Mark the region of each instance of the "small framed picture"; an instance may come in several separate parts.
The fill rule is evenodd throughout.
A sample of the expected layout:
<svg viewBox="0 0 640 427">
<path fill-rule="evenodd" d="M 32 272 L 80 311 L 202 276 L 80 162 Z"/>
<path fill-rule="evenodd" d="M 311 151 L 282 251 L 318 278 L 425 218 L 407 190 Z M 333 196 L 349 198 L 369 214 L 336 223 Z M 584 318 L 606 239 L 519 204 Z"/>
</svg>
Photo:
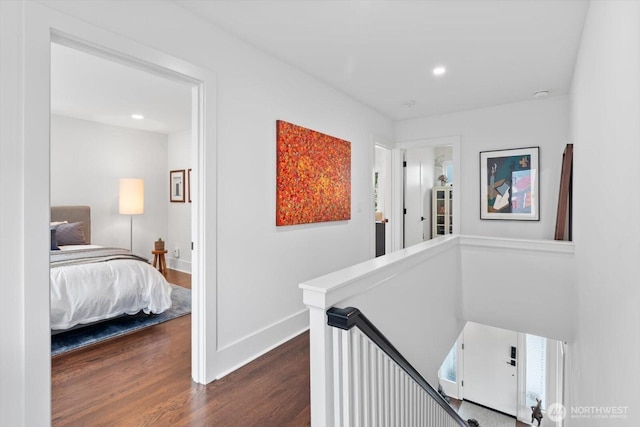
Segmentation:
<svg viewBox="0 0 640 427">
<path fill-rule="evenodd" d="M 480 152 L 480 219 L 518 220 L 539 221 L 539 147 L 529 147 L 525 148 Z"/>
<path fill-rule="evenodd" d="M 185 169 L 181 170 L 174 170 L 170 171 L 170 202 L 185 202 Z"/>
<path fill-rule="evenodd" d="M 188 196 L 188 202 L 190 203 L 192 202 L 191 195 L 191 175 L 192 169 L 190 168 L 189 167 L 187 175 L 188 185 L 187 184 L 188 192 L 187 190 Z"/>
</svg>

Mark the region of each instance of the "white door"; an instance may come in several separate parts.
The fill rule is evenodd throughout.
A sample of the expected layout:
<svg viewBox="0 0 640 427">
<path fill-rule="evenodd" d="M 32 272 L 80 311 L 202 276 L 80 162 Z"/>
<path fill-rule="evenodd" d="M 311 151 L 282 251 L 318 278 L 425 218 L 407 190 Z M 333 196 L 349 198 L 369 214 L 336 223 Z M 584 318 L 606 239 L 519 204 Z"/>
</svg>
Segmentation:
<svg viewBox="0 0 640 427">
<path fill-rule="evenodd" d="M 431 239 L 431 190 L 433 186 L 434 164 L 434 151 L 432 147 L 424 147 L 407 150 L 405 160 L 406 160 L 405 177 L 405 207 L 406 211 L 404 216 L 405 238 L 404 242 L 406 247 Z"/>
<path fill-rule="evenodd" d="M 510 415 L 516 416 L 517 408 L 517 368 L 516 364 L 518 359 L 517 350 L 517 332 L 469 322 L 465 326 L 463 333 L 464 355 L 464 399 L 471 401 Z"/>
</svg>

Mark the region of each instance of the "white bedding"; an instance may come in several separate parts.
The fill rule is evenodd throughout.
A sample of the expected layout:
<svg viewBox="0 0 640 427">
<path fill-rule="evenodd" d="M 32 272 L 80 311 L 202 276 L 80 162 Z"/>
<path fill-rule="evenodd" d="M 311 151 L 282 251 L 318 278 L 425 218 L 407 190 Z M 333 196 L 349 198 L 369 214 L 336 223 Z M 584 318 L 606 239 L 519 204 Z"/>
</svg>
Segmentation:
<svg viewBox="0 0 640 427">
<path fill-rule="evenodd" d="M 51 316 L 51 330 L 67 329 L 80 324 L 85 324 L 118 316 L 122 314 L 135 314 L 141 310 L 145 313 L 159 314 L 171 307 L 171 287 L 162 274 L 148 263 L 132 260 L 113 260 L 114 261 L 56 267 L 50 269 Z M 60 247 L 65 251 L 74 249 Z M 85 244 L 82 248 L 91 247 Z"/>
</svg>

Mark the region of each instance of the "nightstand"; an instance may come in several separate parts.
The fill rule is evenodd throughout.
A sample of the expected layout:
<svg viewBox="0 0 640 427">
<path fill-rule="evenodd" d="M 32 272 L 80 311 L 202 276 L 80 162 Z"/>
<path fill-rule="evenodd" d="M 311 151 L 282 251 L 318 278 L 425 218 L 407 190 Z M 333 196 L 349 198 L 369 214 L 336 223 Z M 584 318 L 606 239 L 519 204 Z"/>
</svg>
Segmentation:
<svg viewBox="0 0 640 427">
<path fill-rule="evenodd" d="M 152 254 L 154 255 L 153 266 L 158 268 L 159 272 L 160 271 L 165 277 L 167 273 L 167 269 L 165 255 L 169 252 L 166 250 L 158 251 L 153 249 Z"/>
</svg>

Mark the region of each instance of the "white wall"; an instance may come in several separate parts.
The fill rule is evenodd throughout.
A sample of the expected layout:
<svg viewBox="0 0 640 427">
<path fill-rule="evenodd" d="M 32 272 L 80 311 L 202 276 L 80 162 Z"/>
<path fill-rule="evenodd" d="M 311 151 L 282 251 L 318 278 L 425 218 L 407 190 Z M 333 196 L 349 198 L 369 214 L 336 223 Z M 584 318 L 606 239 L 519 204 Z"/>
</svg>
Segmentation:
<svg viewBox="0 0 640 427">
<path fill-rule="evenodd" d="M 562 156 L 565 145 L 569 142 L 569 99 L 565 95 L 541 100 L 536 100 L 462 112 L 396 122 L 396 141 L 401 142 L 457 135 L 461 137 L 461 162 L 460 171 L 455 171 L 457 179 L 454 184 L 461 199 L 459 233 L 471 235 L 544 239 L 552 239 L 554 235 Z M 540 222 L 480 220 L 479 151 L 527 147 L 540 146 Z"/>
<path fill-rule="evenodd" d="M 308 281 L 302 284 L 304 302 L 310 309 L 311 408 L 312 425 L 327 425 L 326 419 L 332 419 L 333 401 L 333 327 L 327 325 L 326 310 L 333 306 L 341 308 L 356 307 L 382 332 L 408 361 L 433 385 L 437 385 L 437 372 L 467 320 L 507 329 L 572 341 L 575 335 L 576 311 L 569 308 L 575 291 L 575 245 L 571 242 L 539 241 L 450 235 L 418 244 Z"/>
<path fill-rule="evenodd" d="M 46 383 L 50 357 L 42 352 L 47 339 L 43 332 L 28 326 L 28 306 L 26 302 L 26 280 L 47 282 L 46 263 L 33 275 L 29 276 L 24 250 L 29 243 L 25 228 L 42 222 L 41 233 L 45 233 L 44 224 L 49 216 L 44 212 L 26 214 L 25 186 L 28 179 L 24 171 L 25 166 L 46 168 L 48 163 L 48 146 L 39 151 L 41 158 L 33 160 L 25 165 L 25 155 L 26 147 L 23 123 L 24 116 L 23 71 L 21 67 L 25 54 L 22 44 L 23 37 L 22 12 L 18 2 L 0 2 L 0 94 L 0 185 L 3 189 L 3 201 L 0 205 L 0 223 L 4 224 L 0 231 L 0 425 L 43 425 L 49 417 L 50 397 L 48 392 L 40 393 L 41 386 Z M 26 333 L 35 333 L 35 339 L 42 339 L 44 343 L 29 354 Z M 42 250 L 40 254 L 34 254 L 36 262 L 45 262 L 46 256 Z M 48 297 L 34 302 L 49 305 Z M 31 411 L 31 405 L 38 405 L 39 411 Z M 35 197 L 46 197 L 41 189 Z M 31 396 L 29 404 L 25 396 Z M 33 364 L 32 368 L 28 366 L 29 361 Z"/>
<path fill-rule="evenodd" d="M 394 128 L 391 121 L 305 74 L 246 45 L 169 2 L 91 2 L 63 1 L 39 3 L 6 1 L 2 2 L 2 98 L 2 180 L 10 188 L 11 203 L 0 206 L 0 216 L 16 226 L 16 233 L 0 243 L 3 255 L 11 251 L 10 265 L 2 268 L 2 283 L 12 283 L 12 290 L 3 292 L 0 316 L 2 359 L 0 394 L 3 398 L 0 422 L 4 425 L 45 425 L 50 413 L 49 388 L 48 320 L 46 314 L 49 296 L 42 283 L 46 283 L 48 271 L 49 143 L 49 39 L 52 26 L 74 35 L 78 30 L 84 35 L 99 35 L 100 40 L 126 40 L 133 50 L 154 49 L 154 59 L 169 55 L 201 69 L 214 71 L 218 79 L 207 84 L 216 87 L 217 99 L 207 99 L 207 111 L 216 111 L 216 122 L 207 127 L 208 159 L 215 159 L 208 180 L 208 194 L 217 195 L 218 210 L 206 231 L 217 246 L 217 259 L 203 260 L 208 264 L 220 266 L 215 277 L 209 276 L 206 295 L 217 297 L 218 313 L 209 313 L 208 346 L 215 375 L 223 374 L 308 327 L 308 318 L 297 284 L 309 278 L 361 261 L 373 255 L 372 134 L 392 141 Z M 282 119 L 352 142 L 352 218 L 346 222 L 282 228 L 275 227 L 275 120 Z M 167 66 L 184 62 L 166 61 Z"/>
<path fill-rule="evenodd" d="M 218 287 L 217 292 L 218 350 L 224 352 L 220 362 L 221 372 L 234 367 L 307 326 L 306 312 L 296 285 L 304 280 L 365 259 L 372 253 L 371 223 L 373 216 L 371 178 L 371 134 L 392 137 L 392 123 L 378 114 L 304 74 L 250 47 L 173 4 L 138 2 L 92 2 L 91 6 L 72 1 L 49 3 L 55 8 L 100 26 L 110 28 L 127 37 L 216 72 L 217 79 L 218 229 Z M 275 227 L 275 123 L 278 118 L 350 141 L 352 145 L 352 217 L 350 221 L 297 227 Z M 240 309 L 251 316 L 237 316 Z"/>
<path fill-rule="evenodd" d="M 187 188 L 185 191 L 185 202 L 181 203 L 169 202 L 167 197 L 168 211 L 168 229 L 165 236 L 158 236 L 163 238 L 166 242 L 165 249 L 169 251 L 167 255 L 167 267 L 186 272 L 191 272 L 191 211 L 192 203 L 189 203 L 189 192 Z M 184 130 L 186 131 L 175 132 L 168 135 L 168 164 L 166 173 L 168 177 L 169 170 L 185 170 L 185 185 L 189 186 L 188 170 L 191 166 L 191 130 Z M 174 255 L 174 249 L 179 249 L 179 258 Z"/>
<path fill-rule="evenodd" d="M 133 215 L 133 252 L 150 259 L 153 243 L 158 236 L 167 236 L 167 203 L 168 197 L 167 136 L 162 134 L 129 129 L 61 116 L 51 116 L 51 205 L 89 205 L 92 210 L 92 243 L 104 246 L 130 248 L 130 216 L 118 214 L 119 178 L 144 178 L 145 203 L 143 215 Z"/>
<path fill-rule="evenodd" d="M 465 320 L 519 332 L 567 341 L 571 341 L 575 335 L 577 313 L 572 305 L 576 289 L 574 244 L 569 242 L 512 240 L 466 236 L 460 236 L 461 271 L 463 286 L 463 316 Z"/>
<path fill-rule="evenodd" d="M 638 424 L 640 353 L 640 289 L 638 285 L 640 250 L 640 201 L 636 188 L 640 180 L 640 121 L 640 9 L 637 1 L 591 2 L 587 16 L 572 87 L 572 133 L 575 157 L 574 184 L 574 231 L 579 297 L 576 302 L 580 319 L 577 340 L 569 346 L 568 385 L 568 404 L 572 406 L 629 406 L 626 419 L 609 420 L 569 418 L 568 426 L 634 426 Z"/>
</svg>

